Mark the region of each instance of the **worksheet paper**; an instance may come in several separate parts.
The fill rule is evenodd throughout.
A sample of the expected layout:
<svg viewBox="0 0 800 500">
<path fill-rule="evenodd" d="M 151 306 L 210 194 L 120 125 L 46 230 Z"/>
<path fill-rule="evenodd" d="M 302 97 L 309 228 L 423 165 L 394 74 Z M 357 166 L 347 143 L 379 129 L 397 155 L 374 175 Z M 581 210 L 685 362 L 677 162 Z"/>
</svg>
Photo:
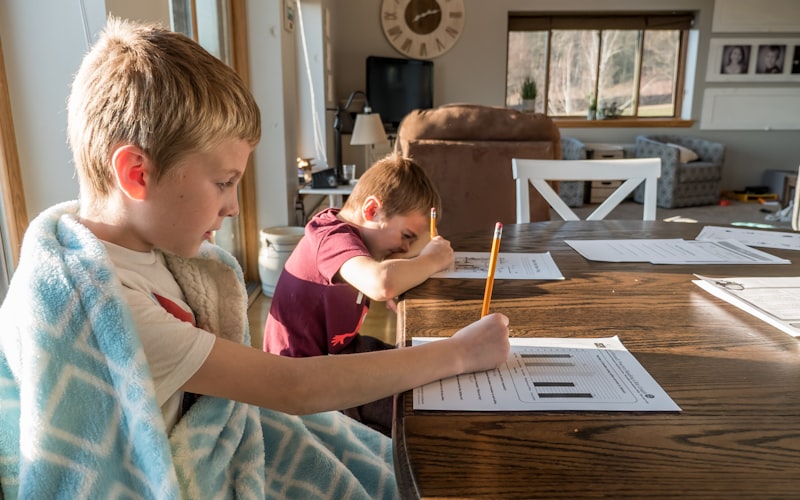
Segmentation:
<svg viewBox="0 0 800 500">
<path fill-rule="evenodd" d="M 524 279 L 547 280 L 563 280 L 564 278 L 549 252 L 545 253 L 502 253 L 498 253 L 498 258 L 494 279 Z M 490 256 L 489 252 L 454 252 L 454 260 L 449 269 L 432 275 L 436 278 L 464 278 L 487 279 Z"/>
<path fill-rule="evenodd" d="M 757 317 L 790 335 L 800 338 L 800 277 L 743 277 L 711 278 L 698 275 L 694 275 L 699 279 L 692 282 L 717 297 Z"/>
<path fill-rule="evenodd" d="M 796 250 L 800 250 L 800 233 L 761 230 L 729 227 L 705 226 L 695 238 L 697 240 L 735 240 L 749 246 L 780 249 Z"/>
<path fill-rule="evenodd" d="M 790 264 L 789 260 L 783 259 L 753 248 L 734 240 L 706 241 L 675 239 L 616 239 L 612 240 L 564 240 L 568 245 L 589 260 L 607 262 L 649 262 L 655 264 Z"/>
<path fill-rule="evenodd" d="M 615 336 L 607 338 L 511 338 L 511 353 L 506 362 L 498 369 L 461 375 L 433 382 L 413 390 L 414 410 L 488 411 L 549 411 L 554 410 L 605 411 L 682 411 Z M 415 337 L 411 340 L 414 345 L 438 340 L 442 338 Z"/>
</svg>

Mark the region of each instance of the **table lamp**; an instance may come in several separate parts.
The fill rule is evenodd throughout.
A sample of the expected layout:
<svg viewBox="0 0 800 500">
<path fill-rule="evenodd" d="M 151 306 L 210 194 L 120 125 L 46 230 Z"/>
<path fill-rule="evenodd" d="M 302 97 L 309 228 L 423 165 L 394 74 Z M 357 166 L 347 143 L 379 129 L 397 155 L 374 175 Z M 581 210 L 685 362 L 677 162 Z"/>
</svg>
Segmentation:
<svg viewBox="0 0 800 500">
<path fill-rule="evenodd" d="M 335 164 L 336 174 L 340 184 L 346 183 L 343 174 L 341 147 L 341 134 L 347 131 L 348 123 L 343 123 L 352 116 L 347 112 L 354 98 L 359 94 L 364 96 L 364 107 L 362 113 L 355 116 L 355 122 L 352 129 L 350 145 L 363 145 L 372 147 L 376 144 L 389 142 L 386 134 L 379 113 L 373 113 L 366 98 L 364 91 L 356 90 L 351 93 L 344 106 L 335 108 L 334 130 L 335 140 Z M 367 166 L 372 163 L 371 150 L 367 150 L 370 153 Z"/>
<path fill-rule="evenodd" d="M 367 152 L 368 158 L 365 168 L 368 168 L 373 162 L 372 152 L 375 144 L 380 144 L 387 143 L 388 139 L 382 122 L 379 113 L 371 113 L 371 109 L 365 101 L 365 105 L 363 113 L 357 115 L 350 143 L 352 145 L 359 145 L 368 146 Z"/>
</svg>

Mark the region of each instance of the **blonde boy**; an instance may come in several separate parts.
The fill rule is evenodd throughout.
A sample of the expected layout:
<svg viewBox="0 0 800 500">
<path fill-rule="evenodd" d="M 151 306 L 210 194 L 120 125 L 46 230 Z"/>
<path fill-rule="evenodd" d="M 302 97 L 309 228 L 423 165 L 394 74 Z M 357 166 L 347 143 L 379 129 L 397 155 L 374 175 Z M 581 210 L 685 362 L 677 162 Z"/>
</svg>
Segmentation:
<svg viewBox="0 0 800 500">
<path fill-rule="evenodd" d="M 298 422 L 278 412 L 300 415 L 351 407 L 457 373 L 494 368 L 508 352 L 506 317 L 493 315 L 464 328 L 451 339 L 422 347 L 351 356 L 288 359 L 247 346 L 246 298 L 240 269 L 229 255 L 207 242 L 226 218 L 239 214 L 237 187 L 261 132 L 259 109 L 249 91 L 234 72 L 187 37 L 160 28 L 110 20 L 104 32 L 84 60 L 76 76 L 69 101 L 68 132 L 80 186 L 80 199 L 50 208 L 31 223 L 23 244 L 22 257 L 0 311 L 0 387 L 3 403 L 0 413 L 0 478 L 6 497 L 47 497 L 56 492 L 68 496 L 97 497 L 124 495 L 136 490 L 144 497 L 170 498 L 176 474 L 183 496 L 212 496 L 210 483 L 262 491 L 274 484 L 242 471 L 264 459 L 264 447 L 277 437 L 267 434 L 270 421 L 283 421 L 281 439 L 290 439 Z M 216 451 L 192 449 L 203 442 L 196 439 L 221 415 L 231 424 L 213 435 L 240 445 L 220 444 Z M 248 454 L 210 464 L 215 454 L 228 449 Z M 203 396 L 190 409 L 184 404 L 185 392 Z M 336 478 L 348 466 L 327 457 Z M 160 410 L 163 422 L 146 412 L 151 406 Z M 287 450 L 266 448 L 267 459 Z M 382 446 L 359 432 L 356 439 Z M 257 406 L 279 411 L 259 415 Z M 365 488 L 362 496 L 382 495 Z M 333 446 L 323 446 L 320 452 L 328 455 Z M 305 453 L 299 444 L 292 453 Z"/>
</svg>

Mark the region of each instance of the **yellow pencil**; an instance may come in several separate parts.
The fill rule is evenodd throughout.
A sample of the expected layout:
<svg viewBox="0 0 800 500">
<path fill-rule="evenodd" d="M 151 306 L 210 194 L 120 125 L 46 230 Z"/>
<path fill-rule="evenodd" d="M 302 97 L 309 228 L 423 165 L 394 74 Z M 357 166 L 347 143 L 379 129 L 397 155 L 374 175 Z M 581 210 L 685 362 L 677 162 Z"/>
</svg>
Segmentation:
<svg viewBox="0 0 800 500">
<path fill-rule="evenodd" d="M 431 207 L 430 218 L 430 236 L 432 240 L 437 234 L 436 227 L 436 222 L 437 214 L 436 209 L 434 206 L 432 209 Z"/>
<path fill-rule="evenodd" d="M 493 240 L 491 249 L 489 265 L 484 296 L 481 314 L 481 318 L 488 314 L 492 294 L 494 278 L 497 262 L 502 232 L 502 223 L 497 221 L 494 231 Z"/>
</svg>

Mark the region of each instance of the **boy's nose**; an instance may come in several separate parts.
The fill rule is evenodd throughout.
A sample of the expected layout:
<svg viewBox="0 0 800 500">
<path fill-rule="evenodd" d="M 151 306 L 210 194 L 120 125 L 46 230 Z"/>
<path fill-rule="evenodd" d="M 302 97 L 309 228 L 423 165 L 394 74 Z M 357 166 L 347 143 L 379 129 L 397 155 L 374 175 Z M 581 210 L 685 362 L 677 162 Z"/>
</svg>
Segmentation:
<svg viewBox="0 0 800 500">
<path fill-rule="evenodd" d="M 240 211 L 239 206 L 238 193 L 234 192 L 234 195 L 228 203 L 223 207 L 221 216 L 225 217 L 234 217 L 238 216 Z"/>
</svg>

